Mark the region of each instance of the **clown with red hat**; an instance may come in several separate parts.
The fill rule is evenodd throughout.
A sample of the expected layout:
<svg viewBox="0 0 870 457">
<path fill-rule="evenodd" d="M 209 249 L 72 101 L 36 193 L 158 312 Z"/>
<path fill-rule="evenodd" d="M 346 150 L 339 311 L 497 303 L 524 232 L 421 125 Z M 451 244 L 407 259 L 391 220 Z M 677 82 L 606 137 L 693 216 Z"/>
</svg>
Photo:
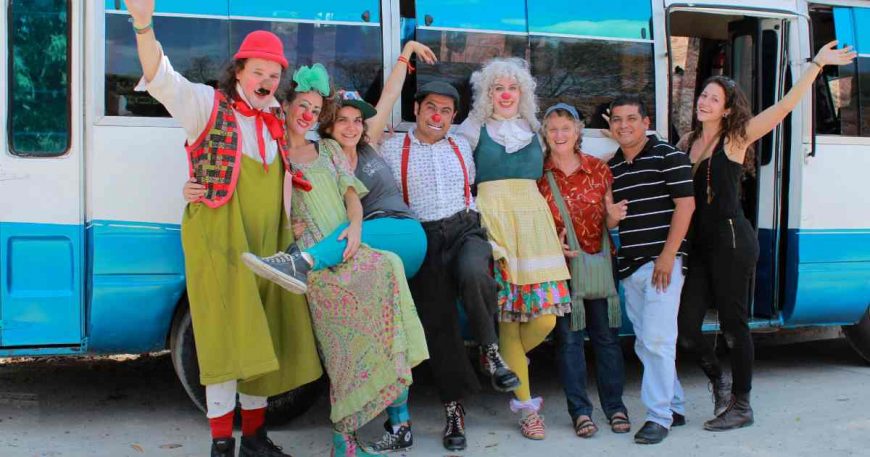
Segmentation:
<svg viewBox="0 0 870 457">
<path fill-rule="evenodd" d="M 280 37 L 268 31 L 255 31 L 246 36 L 216 88 L 191 82 L 173 69 L 156 39 L 153 24 L 154 0 L 125 0 L 131 16 L 144 76 L 136 90 L 146 90 L 166 108 L 185 130 L 190 179 L 205 185 L 205 195 L 185 208 L 182 223 L 182 239 L 186 268 L 187 290 L 202 384 L 206 387 L 207 414 L 212 432 L 211 457 L 235 457 L 235 442 L 232 432 L 237 399 L 241 405 L 242 433 L 239 456 L 281 457 L 287 455 L 267 437 L 264 425 L 268 397 L 281 394 L 320 378 L 322 373 L 305 298 L 258 279 L 237 262 L 242 251 L 270 254 L 292 242 L 292 232 L 285 229 L 284 185 L 290 185 L 290 166 L 284 144 L 285 129 L 282 110 L 274 95 L 288 64 Z"/>
</svg>

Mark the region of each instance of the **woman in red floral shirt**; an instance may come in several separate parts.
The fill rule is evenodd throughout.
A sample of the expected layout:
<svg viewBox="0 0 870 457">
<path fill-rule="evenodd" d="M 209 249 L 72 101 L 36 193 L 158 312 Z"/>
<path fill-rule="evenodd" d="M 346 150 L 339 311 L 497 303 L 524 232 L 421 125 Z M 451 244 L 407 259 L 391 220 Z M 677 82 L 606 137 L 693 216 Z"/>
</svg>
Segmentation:
<svg viewBox="0 0 870 457">
<path fill-rule="evenodd" d="M 549 108 L 545 113 L 541 130 L 545 140 L 545 175 L 539 180 L 538 185 L 552 212 L 556 227 L 565 244 L 564 251 L 569 262 L 583 253 L 568 246 L 565 220 L 554 197 L 548 176 L 550 172 L 563 200 L 580 249 L 588 254 L 599 254 L 603 248 L 605 217 L 605 201 L 612 201 L 610 190 L 613 178 L 605 162 L 582 152 L 580 148 L 584 124 L 581 116 L 573 106 L 561 102 Z M 627 433 L 631 427 L 622 397 L 624 381 L 623 357 L 617 331 L 621 321 L 619 302 L 605 298 L 593 299 L 586 298 L 573 303 L 574 322 L 580 322 L 578 330 L 572 330 L 572 315 L 559 317 L 556 326 L 557 362 L 571 417 L 577 435 L 587 439 L 597 432 L 598 428 L 591 418 L 593 408 L 586 391 L 586 365 L 584 351 L 584 330 L 591 340 L 597 363 L 597 385 L 602 408 L 614 433 Z M 575 283 L 588 278 L 575 278 Z"/>
</svg>

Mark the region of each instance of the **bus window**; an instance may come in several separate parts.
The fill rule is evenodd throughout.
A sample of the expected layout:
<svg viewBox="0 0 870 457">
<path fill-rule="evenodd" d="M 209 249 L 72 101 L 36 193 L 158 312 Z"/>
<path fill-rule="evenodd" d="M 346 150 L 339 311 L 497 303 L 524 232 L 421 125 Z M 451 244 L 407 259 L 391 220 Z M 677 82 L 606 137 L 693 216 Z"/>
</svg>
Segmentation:
<svg viewBox="0 0 870 457">
<path fill-rule="evenodd" d="M 856 42 L 856 49 L 859 55 L 857 63 L 859 78 L 858 84 L 859 88 L 860 124 L 860 135 L 864 137 L 870 137 L 870 8 L 853 8 L 855 20 Z"/>
<path fill-rule="evenodd" d="M 859 136 L 859 103 L 858 90 L 859 82 L 856 74 L 858 64 L 839 66 L 825 66 L 821 76 L 815 81 L 815 129 L 817 134 L 852 136 Z M 822 6 L 815 6 L 809 11 L 812 22 L 814 54 L 824 44 L 836 38 L 855 46 L 852 12 L 852 8 L 833 8 Z"/>
<path fill-rule="evenodd" d="M 606 123 L 600 114 L 605 106 L 619 93 L 638 93 L 649 106 L 654 106 L 655 89 L 651 3 L 647 0 L 600 0 L 584 1 L 582 7 L 577 7 L 576 2 L 563 0 L 538 0 L 527 2 L 532 71 L 537 80 L 540 105 L 544 108 L 558 102 L 571 103 L 586 114 L 588 127 L 607 128 Z"/>
<path fill-rule="evenodd" d="M 228 42 L 228 25 L 225 19 L 227 12 L 226 5 L 208 7 L 201 5 L 189 5 L 183 12 L 165 8 L 162 2 L 158 2 L 154 22 L 154 26 L 165 54 L 169 57 L 174 69 L 192 81 L 216 85 L 224 66 L 229 59 Z M 129 14 L 124 10 L 113 10 L 107 3 L 105 19 L 105 116 L 169 117 L 168 113 L 162 105 L 145 92 L 137 92 L 133 90 L 143 74 L 137 55 L 136 38 L 131 26 Z M 184 2 L 167 2 L 169 8 Z M 115 2 L 109 2 L 113 8 Z"/>
<path fill-rule="evenodd" d="M 64 0 L 34 0 L 30 1 L 13 1 L 9 3 L 8 46 L 10 83 L 9 88 L 8 123 L 11 153 L 19 156 L 52 157 L 63 155 L 70 147 L 70 111 L 69 2 Z"/>
<path fill-rule="evenodd" d="M 376 104 L 381 94 L 383 83 L 383 53 L 380 2 L 376 0 L 323 0 L 315 2 L 291 2 L 275 0 L 253 2 L 248 0 L 230 0 L 230 49 L 237 49 L 246 34 L 257 29 L 269 30 L 283 39 L 286 58 L 290 61 L 291 71 L 285 76 L 288 81 L 294 67 L 319 63 L 326 67 L 336 89 L 356 90 L 371 104 Z"/>
<path fill-rule="evenodd" d="M 412 20 L 416 27 L 414 39 L 432 48 L 439 61 L 435 66 L 421 65 L 416 72 L 417 76 L 413 81 L 407 81 L 403 93 L 402 119 L 413 121 L 413 95 L 418 87 L 432 80 L 447 80 L 459 90 L 461 97 L 460 105 L 455 122 L 464 120 L 469 110 L 472 98 L 469 76 L 484 62 L 494 57 L 513 57 L 528 58 L 528 47 L 526 17 L 526 2 L 522 0 L 484 0 L 476 2 L 469 2 L 462 0 L 418 0 L 414 3 L 406 0 L 400 4 L 400 13 L 406 24 Z"/>
</svg>

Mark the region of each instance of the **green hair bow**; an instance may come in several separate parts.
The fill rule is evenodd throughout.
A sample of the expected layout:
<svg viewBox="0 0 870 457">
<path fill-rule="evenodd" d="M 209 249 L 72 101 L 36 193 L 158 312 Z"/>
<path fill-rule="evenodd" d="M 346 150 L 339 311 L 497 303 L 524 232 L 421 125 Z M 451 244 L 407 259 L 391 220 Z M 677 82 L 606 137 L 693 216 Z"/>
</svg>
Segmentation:
<svg viewBox="0 0 870 457">
<path fill-rule="evenodd" d="M 310 67 L 306 66 L 302 66 L 293 73 L 292 80 L 297 83 L 296 92 L 306 92 L 315 90 L 325 97 L 329 96 L 330 92 L 329 77 L 326 69 L 322 64 L 316 63 Z"/>
</svg>

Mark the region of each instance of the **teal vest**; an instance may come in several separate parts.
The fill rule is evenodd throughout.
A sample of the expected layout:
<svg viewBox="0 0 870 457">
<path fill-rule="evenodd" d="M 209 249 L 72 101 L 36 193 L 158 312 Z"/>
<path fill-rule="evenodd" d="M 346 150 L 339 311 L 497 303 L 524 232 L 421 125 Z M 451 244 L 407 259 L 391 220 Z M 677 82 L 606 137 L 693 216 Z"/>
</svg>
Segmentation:
<svg viewBox="0 0 870 457">
<path fill-rule="evenodd" d="M 531 142 L 520 150 L 512 154 L 508 154 L 503 146 L 498 144 L 489 136 L 485 124 L 481 129 L 478 144 L 474 151 L 474 157 L 476 168 L 476 183 L 507 179 L 525 179 L 538 180 L 543 175 L 543 151 L 537 137 L 533 138 Z"/>
</svg>

